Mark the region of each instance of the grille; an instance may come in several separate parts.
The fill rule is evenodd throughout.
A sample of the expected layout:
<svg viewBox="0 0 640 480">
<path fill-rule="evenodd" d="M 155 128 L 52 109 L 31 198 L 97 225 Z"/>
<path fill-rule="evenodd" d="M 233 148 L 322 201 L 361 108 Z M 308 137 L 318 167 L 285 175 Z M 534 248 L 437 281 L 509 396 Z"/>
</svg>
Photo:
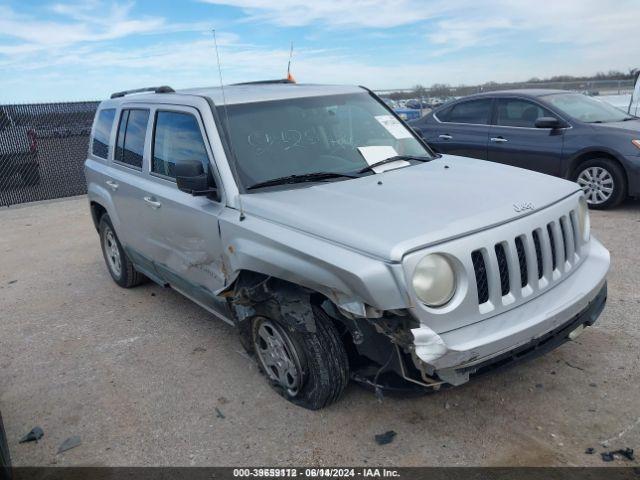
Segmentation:
<svg viewBox="0 0 640 480">
<path fill-rule="evenodd" d="M 475 276 L 479 306 L 490 301 L 495 305 L 511 292 L 515 297 L 528 295 L 560 279 L 578 260 L 577 242 L 578 236 L 574 219 L 575 212 L 571 212 L 541 227 L 495 244 L 472 251 L 471 255 Z M 529 272 L 532 267 L 537 274 L 537 280 L 534 285 L 530 285 Z M 495 258 L 487 253 L 495 253 Z"/>
<path fill-rule="evenodd" d="M 504 247 L 502 244 L 496 244 L 495 247 L 495 251 L 498 263 L 499 272 L 501 287 L 501 291 L 503 297 L 508 294 L 510 290 L 510 282 L 507 259 Z"/>
<path fill-rule="evenodd" d="M 568 226 L 566 217 L 562 217 L 560 220 L 560 230 L 562 237 L 562 241 L 564 257 L 565 259 L 569 258 L 569 247 L 568 242 L 569 240 L 566 231 L 569 227 Z"/>
<path fill-rule="evenodd" d="M 552 269 L 555 270 L 557 266 L 556 245 L 553 229 L 552 224 L 550 223 L 548 224 L 547 225 L 547 232 L 549 237 L 551 250 Z"/>
<path fill-rule="evenodd" d="M 487 277 L 486 266 L 482 253 L 478 250 L 473 252 L 472 253 L 472 260 L 474 268 L 476 280 L 479 304 L 486 303 L 489 299 L 488 281 Z"/>
<path fill-rule="evenodd" d="M 532 235 L 535 247 L 536 256 L 536 260 L 538 273 L 538 279 L 541 279 L 543 275 L 543 267 L 542 250 L 540 238 L 538 231 L 532 231 Z"/>
<path fill-rule="evenodd" d="M 526 259 L 526 254 L 524 244 L 521 236 L 515 239 L 515 243 L 517 251 L 518 259 L 521 275 L 521 287 L 523 288 L 527 285 L 528 281 L 528 269 Z"/>
</svg>

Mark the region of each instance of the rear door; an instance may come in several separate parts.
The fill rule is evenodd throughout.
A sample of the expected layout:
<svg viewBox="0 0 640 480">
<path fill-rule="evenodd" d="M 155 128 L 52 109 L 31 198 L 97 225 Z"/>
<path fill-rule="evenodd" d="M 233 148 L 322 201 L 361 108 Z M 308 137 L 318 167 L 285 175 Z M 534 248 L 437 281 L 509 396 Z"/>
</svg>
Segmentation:
<svg viewBox="0 0 640 480">
<path fill-rule="evenodd" d="M 150 126 L 150 109 L 136 105 L 124 105 L 117 113 L 117 127 L 115 147 L 108 174 L 105 179 L 105 187 L 110 190 L 114 205 L 120 222 L 116 227 L 118 237 L 132 260 L 149 273 L 153 273 L 153 267 L 150 260 L 151 254 L 147 236 L 151 221 L 146 212 L 143 201 L 147 174 L 146 173 L 145 146 Z"/>
<path fill-rule="evenodd" d="M 539 117 L 553 117 L 558 118 L 558 116 L 543 106 L 529 99 L 513 97 L 496 98 L 494 109 L 494 124 L 490 128 L 488 147 L 488 160 L 554 175 L 560 175 L 562 154 L 565 129 L 535 128 L 535 122 Z"/>
<path fill-rule="evenodd" d="M 434 114 L 435 124 L 429 124 L 429 130 L 425 132 L 425 140 L 437 151 L 443 153 L 483 159 L 487 159 L 487 146 L 492 103 L 492 98 L 482 98 L 459 102 Z"/>
<path fill-rule="evenodd" d="M 178 189 L 175 180 L 175 165 L 185 161 L 200 160 L 206 172 L 211 172 L 220 190 L 220 181 L 199 112 L 194 107 L 171 105 L 156 107 L 152 113 L 152 130 L 149 172 L 149 182 L 143 197 L 145 214 L 154 218 L 147 240 L 153 249 L 152 255 L 156 271 L 174 288 L 209 310 L 219 314 L 224 318 L 229 318 L 225 303 L 216 298 L 215 292 L 225 286 L 225 274 L 224 257 L 219 228 L 218 219 L 224 207 L 222 202 L 202 196 L 193 196 Z"/>
</svg>

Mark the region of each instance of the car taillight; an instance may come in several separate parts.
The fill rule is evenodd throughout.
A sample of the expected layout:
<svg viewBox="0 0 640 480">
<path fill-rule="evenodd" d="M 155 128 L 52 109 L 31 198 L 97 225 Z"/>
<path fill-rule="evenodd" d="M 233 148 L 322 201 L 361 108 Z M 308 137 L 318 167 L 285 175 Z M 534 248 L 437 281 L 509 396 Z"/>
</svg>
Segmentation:
<svg viewBox="0 0 640 480">
<path fill-rule="evenodd" d="M 37 151 L 37 139 L 36 134 L 34 130 L 27 130 L 27 135 L 29 139 L 29 148 L 31 153 L 36 153 Z"/>
</svg>

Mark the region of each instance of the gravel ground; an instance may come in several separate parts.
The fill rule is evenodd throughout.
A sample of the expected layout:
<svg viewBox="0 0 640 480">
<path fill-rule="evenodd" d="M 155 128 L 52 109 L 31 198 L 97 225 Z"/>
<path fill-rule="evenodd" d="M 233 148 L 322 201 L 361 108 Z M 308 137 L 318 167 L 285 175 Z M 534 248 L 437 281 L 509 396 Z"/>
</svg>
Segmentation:
<svg viewBox="0 0 640 480">
<path fill-rule="evenodd" d="M 592 212 L 593 232 L 612 252 L 608 305 L 598 323 L 579 338 L 540 358 L 501 373 L 488 375 L 451 390 L 411 399 L 385 398 L 382 403 L 356 385 L 350 385 L 342 401 L 322 411 L 312 412 L 293 406 L 271 391 L 252 361 L 242 351 L 234 330 L 175 292 L 150 284 L 126 291 L 114 285 L 106 271 L 84 197 L 0 210 L 0 405 L 14 465 L 28 465 L 378 465 L 401 466 L 440 465 L 602 465 L 600 442 L 609 439 L 610 450 L 628 446 L 640 451 L 640 312 L 638 241 L 640 237 L 640 202 L 630 202 L 612 212 Z M 37 424 L 46 432 L 40 443 L 19 444 L 18 439 Z M 58 446 L 71 435 L 81 435 L 82 445 L 57 456 Z M 389 430 L 398 432 L 393 443 L 379 447 L 373 436 Z M 615 465 L 638 465 L 638 461 L 615 460 Z M 596 449 L 595 456 L 583 453 L 588 446 Z"/>
</svg>

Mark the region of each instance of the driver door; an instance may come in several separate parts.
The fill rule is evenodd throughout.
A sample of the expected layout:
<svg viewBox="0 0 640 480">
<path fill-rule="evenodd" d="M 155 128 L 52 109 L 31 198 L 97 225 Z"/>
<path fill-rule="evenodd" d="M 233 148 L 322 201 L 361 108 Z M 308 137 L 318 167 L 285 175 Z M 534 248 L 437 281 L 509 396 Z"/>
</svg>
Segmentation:
<svg viewBox="0 0 640 480">
<path fill-rule="evenodd" d="M 144 199 L 148 214 L 155 217 L 147 241 L 152 245 L 154 265 L 159 275 L 175 289 L 202 306 L 229 319 L 226 303 L 215 297 L 215 292 L 225 286 L 223 251 L 218 223 L 224 204 L 201 196 L 193 196 L 178 189 L 175 180 L 175 165 L 184 161 L 201 161 L 206 172 L 211 170 L 219 188 L 220 183 L 210 147 L 206 141 L 201 117 L 195 108 L 170 105 L 153 110 L 153 132 L 151 137 L 150 180 Z"/>
<path fill-rule="evenodd" d="M 494 124 L 490 126 L 488 148 L 488 160 L 553 175 L 560 175 L 564 137 L 565 129 L 535 128 L 535 122 L 539 117 L 558 117 L 552 112 L 540 105 L 527 99 L 512 97 L 496 98 L 494 113 Z"/>
</svg>

